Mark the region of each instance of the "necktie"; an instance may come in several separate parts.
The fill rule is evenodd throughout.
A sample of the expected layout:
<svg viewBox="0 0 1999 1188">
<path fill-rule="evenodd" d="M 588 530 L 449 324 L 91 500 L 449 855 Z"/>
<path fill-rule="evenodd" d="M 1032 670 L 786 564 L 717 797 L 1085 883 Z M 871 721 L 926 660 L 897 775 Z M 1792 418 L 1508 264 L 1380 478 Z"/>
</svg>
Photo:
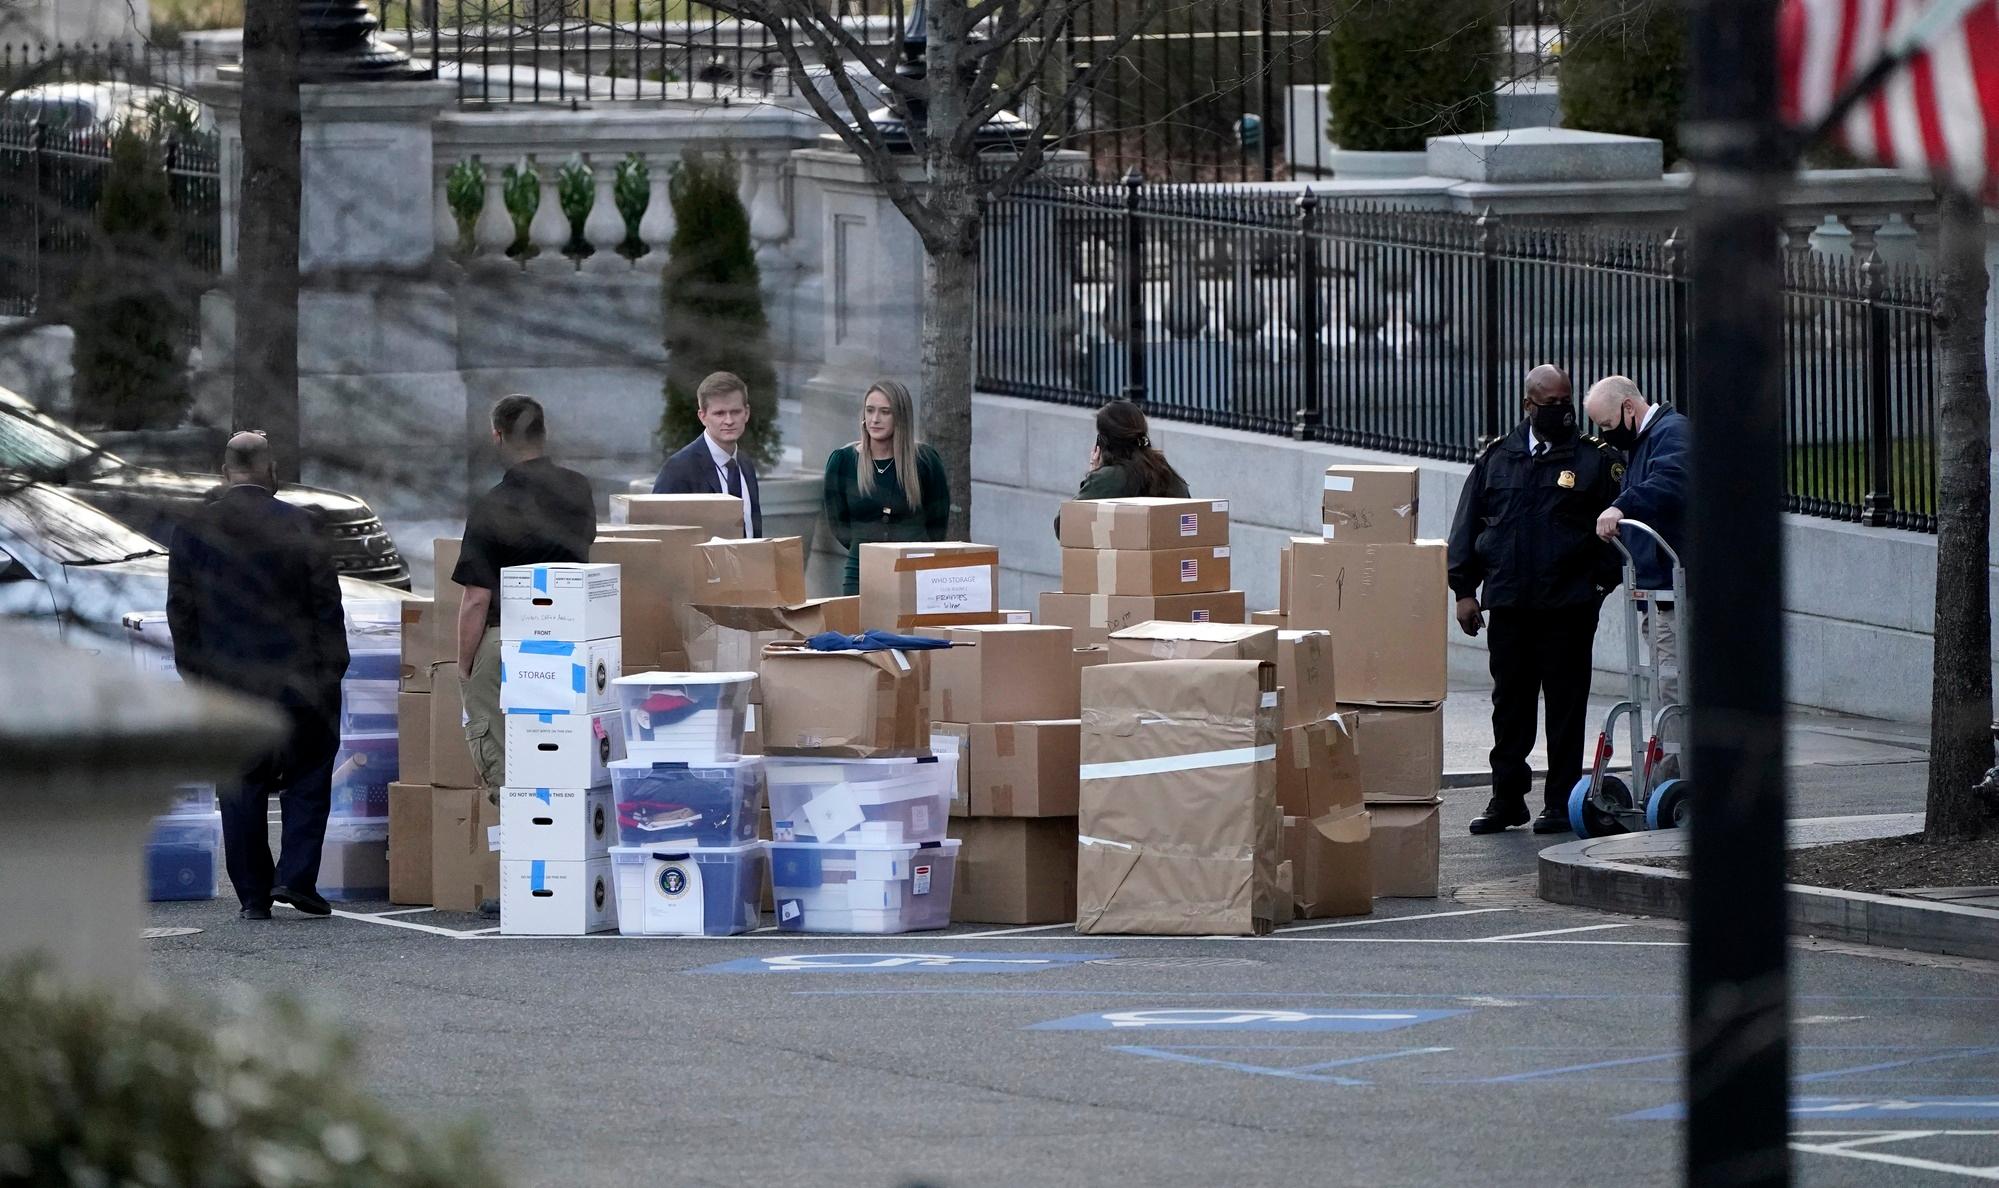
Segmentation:
<svg viewBox="0 0 1999 1188">
<path fill-rule="evenodd" d="M 725 466 L 726 484 L 726 493 L 732 496 L 742 498 L 741 470 L 737 459 L 731 458 Z"/>
<path fill-rule="evenodd" d="M 1540 457 L 1545 456 L 1549 448 L 1547 442 L 1541 442 L 1536 444 L 1534 452 L 1535 457 Z M 731 466 L 735 464 L 732 461 Z"/>
</svg>

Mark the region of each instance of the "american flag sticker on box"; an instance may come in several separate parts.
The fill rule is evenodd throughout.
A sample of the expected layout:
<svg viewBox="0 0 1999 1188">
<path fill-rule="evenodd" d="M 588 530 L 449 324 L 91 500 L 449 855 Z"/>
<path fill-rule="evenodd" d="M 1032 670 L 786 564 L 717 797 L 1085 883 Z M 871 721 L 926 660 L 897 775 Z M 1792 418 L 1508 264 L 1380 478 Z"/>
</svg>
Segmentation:
<svg viewBox="0 0 1999 1188">
<path fill-rule="evenodd" d="M 1211 612 L 1204 609 L 1192 611 L 1192 622 L 1203 623 L 1211 621 Z"/>
<path fill-rule="evenodd" d="M 1179 532 L 1181 536 L 1186 537 L 1196 536 L 1199 532 L 1199 513 L 1190 512 L 1182 514 L 1179 518 Z"/>
<path fill-rule="evenodd" d="M 1194 558 L 1187 558 L 1179 561 L 1179 574 L 1181 583 L 1191 583 L 1199 580 L 1198 560 Z"/>
</svg>

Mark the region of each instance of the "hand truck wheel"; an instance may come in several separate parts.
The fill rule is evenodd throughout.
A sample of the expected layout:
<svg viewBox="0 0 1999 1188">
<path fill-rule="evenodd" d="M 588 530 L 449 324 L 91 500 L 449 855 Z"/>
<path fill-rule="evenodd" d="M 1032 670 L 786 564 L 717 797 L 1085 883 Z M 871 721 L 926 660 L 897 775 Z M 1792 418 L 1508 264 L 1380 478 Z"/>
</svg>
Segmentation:
<svg viewBox="0 0 1999 1188">
<path fill-rule="evenodd" d="M 1691 818 L 1691 786 L 1687 780 L 1675 778 L 1662 782 L 1654 792 L 1646 808 L 1646 822 L 1649 829 L 1686 828 Z"/>
<path fill-rule="evenodd" d="M 1579 838 L 1604 837 L 1628 832 L 1623 823 L 1599 807 L 1591 797 L 1593 777 L 1585 775 L 1571 790 L 1568 807 L 1571 827 Z M 1602 777 L 1602 795 L 1620 808 L 1628 809 L 1633 805 L 1629 788 L 1621 778 L 1608 775 Z"/>
</svg>

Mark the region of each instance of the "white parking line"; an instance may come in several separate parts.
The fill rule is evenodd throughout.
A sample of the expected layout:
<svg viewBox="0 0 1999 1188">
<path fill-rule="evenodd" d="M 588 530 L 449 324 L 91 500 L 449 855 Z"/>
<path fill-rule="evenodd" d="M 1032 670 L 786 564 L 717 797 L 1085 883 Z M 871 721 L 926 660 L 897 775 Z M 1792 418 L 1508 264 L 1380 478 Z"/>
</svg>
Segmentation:
<svg viewBox="0 0 1999 1188">
<path fill-rule="evenodd" d="M 1482 943 L 1509 942 L 1587 932 L 1621 929 L 1632 927 L 1630 923 L 1612 923 L 1477 938 Z"/>
<path fill-rule="evenodd" d="M 1072 923 L 1065 921 L 1060 923 L 1008 928 L 982 932 L 957 934 L 951 939 L 989 939 L 1025 933 L 1041 932 L 1055 929 L 1072 928 Z"/>
<path fill-rule="evenodd" d="M 1295 926 L 1277 929 L 1275 935 L 1289 935 L 1301 932 L 1413 921 L 1468 916 L 1515 910 L 1508 908 L 1482 908 L 1404 916 L 1372 916 L 1365 918 Z"/>
<path fill-rule="evenodd" d="M 1989 1136 L 1999 1132 L 1989 1131 L 1893 1131 L 1858 1135 L 1854 1132 L 1796 1132 L 1790 1143 L 1791 1148 L 1798 1151 L 1953 1175 L 1980 1181 L 1999 1182 L 1999 1167 L 1981 1167 L 1960 1165 L 1879 1151 L 1856 1149 L 1862 1146 L 1890 1142 L 1906 1142 L 1942 1136 Z M 1799 1142 L 1798 1138 L 1837 1137 L 1842 1135 L 1857 1135 L 1829 1143 Z"/>
<path fill-rule="evenodd" d="M 459 930 L 424 924 L 367 913 L 356 913 L 334 908 L 332 915 L 336 917 L 384 926 L 455 938 L 466 934 Z"/>
<path fill-rule="evenodd" d="M 377 913 L 373 915 L 384 917 L 404 916 L 409 915 L 435 912 L 435 907 L 412 907 Z"/>
</svg>

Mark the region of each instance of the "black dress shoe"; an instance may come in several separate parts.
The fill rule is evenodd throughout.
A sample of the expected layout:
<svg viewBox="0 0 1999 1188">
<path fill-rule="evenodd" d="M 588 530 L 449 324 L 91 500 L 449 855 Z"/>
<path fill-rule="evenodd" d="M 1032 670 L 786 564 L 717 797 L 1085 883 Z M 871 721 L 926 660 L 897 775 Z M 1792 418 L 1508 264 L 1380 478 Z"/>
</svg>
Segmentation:
<svg viewBox="0 0 1999 1188">
<path fill-rule="evenodd" d="M 1532 822 L 1532 833 L 1540 835 L 1572 832 L 1572 824 L 1566 810 L 1546 808 Z"/>
<path fill-rule="evenodd" d="M 268 921 L 273 917 L 269 906 L 244 906 L 239 911 L 239 918 L 247 921 L 256 920 Z"/>
<path fill-rule="evenodd" d="M 496 919 L 500 917 L 500 901 L 496 899 L 482 899 L 478 906 L 478 913 L 481 917 Z"/>
<path fill-rule="evenodd" d="M 1483 813 L 1473 818 L 1468 828 L 1472 835 L 1482 835 L 1498 833 L 1509 828 L 1529 823 L 1530 815 L 1524 801 L 1511 801 L 1496 797 L 1490 799 Z"/>
<path fill-rule="evenodd" d="M 332 909 L 329 903 L 315 891 L 279 888 L 272 891 L 272 897 L 275 902 L 286 904 L 307 915 L 323 917 L 331 915 Z"/>
</svg>

